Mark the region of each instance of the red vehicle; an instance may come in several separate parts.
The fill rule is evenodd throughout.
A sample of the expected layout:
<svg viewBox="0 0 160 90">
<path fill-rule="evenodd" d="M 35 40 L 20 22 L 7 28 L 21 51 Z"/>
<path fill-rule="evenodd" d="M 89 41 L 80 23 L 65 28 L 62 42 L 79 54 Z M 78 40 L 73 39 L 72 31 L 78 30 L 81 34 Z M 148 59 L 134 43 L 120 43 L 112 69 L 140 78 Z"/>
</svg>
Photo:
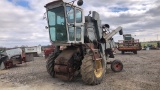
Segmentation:
<svg viewBox="0 0 160 90">
<path fill-rule="evenodd" d="M 137 51 L 141 50 L 141 45 L 139 41 L 139 39 L 135 39 L 131 37 L 131 34 L 126 34 L 124 35 L 123 36 L 124 40 L 119 40 L 118 45 L 118 50 L 121 51 L 122 55 L 123 54 L 126 52 L 134 52 L 132 53 L 137 54 Z"/>
<path fill-rule="evenodd" d="M 48 58 L 49 55 L 54 51 L 55 47 L 55 45 L 54 47 L 53 45 L 49 47 L 44 49 L 45 60 L 47 58 Z"/>
</svg>

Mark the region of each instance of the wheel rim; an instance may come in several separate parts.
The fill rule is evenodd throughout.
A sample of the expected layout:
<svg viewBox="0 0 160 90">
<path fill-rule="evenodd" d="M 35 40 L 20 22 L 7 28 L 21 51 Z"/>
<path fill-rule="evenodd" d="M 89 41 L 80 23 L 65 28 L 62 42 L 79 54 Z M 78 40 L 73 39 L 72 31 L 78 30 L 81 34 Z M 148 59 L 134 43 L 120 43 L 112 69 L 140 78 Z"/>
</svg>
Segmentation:
<svg viewBox="0 0 160 90">
<path fill-rule="evenodd" d="M 94 73 L 97 78 L 101 77 L 103 73 L 102 60 L 96 60 L 95 63 L 96 64 L 95 67 Z"/>
<path fill-rule="evenodd" d="M 122 67 L 120 63 L 116 63 L 114 66 L 115 70 L 118 70 L 116 71 L 121 70 Z"/>
</svg>

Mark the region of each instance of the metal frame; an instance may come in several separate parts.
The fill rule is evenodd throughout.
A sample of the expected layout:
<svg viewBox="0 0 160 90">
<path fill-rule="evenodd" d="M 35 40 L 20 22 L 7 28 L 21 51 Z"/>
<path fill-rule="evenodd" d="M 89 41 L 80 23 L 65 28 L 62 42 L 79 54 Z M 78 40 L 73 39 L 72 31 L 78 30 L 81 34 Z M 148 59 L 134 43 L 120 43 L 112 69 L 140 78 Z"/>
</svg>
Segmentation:
<svg viewBox="0 0 160 90">
<path fill-rule="evenodd" d="M 137 39 L 133 40 L 119 40 L 118 43 L 118 50 L 121 50 L 119 51 L 124 50 L 124 51 L 131 50 L 141 50 L 141 47 L 139 45 L 139 40 Z M 125 43 L 126 41 L 127 43 L 128 44 Z M 124 46 L 124 44 L 125 44 L 125 45 Z"/>
</svg>

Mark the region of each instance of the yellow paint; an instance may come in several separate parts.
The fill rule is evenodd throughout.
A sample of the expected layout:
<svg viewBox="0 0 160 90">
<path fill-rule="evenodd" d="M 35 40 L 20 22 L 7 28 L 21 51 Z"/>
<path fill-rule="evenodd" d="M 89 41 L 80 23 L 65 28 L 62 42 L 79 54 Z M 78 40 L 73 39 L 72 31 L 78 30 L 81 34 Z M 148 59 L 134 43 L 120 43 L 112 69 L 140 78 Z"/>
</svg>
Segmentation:
<svg viewBox="0 0 160 90">
<path fill-rule="evenodd" d="M 96 67 L 94 71 L 95 76 L 98 78 L 100 78 L 101 77 L 103 73 L 102 60 L 98 60 L 94 61 L 96 62 Z"/>
</svg>

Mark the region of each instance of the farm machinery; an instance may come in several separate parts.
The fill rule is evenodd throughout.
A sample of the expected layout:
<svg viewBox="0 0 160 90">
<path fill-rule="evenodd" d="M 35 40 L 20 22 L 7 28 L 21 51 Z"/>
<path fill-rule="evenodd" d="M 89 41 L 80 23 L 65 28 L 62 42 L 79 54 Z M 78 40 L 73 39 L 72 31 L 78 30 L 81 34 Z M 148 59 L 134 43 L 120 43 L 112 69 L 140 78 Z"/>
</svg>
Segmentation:
<svg viewBox="0 0 160 90">
<path fill-rule="evenodd" d="M 132 53 L 137 54 L 137 51 L 142 49 L 141 46 L 140 41 L 139 43 L 139 39 L 134 39 L 131 34 L 124 34 L 123 37 L 124 40 L 119 40 L 118 43 L 118 50 L 121 51 L 122 55 L 123 54 L 126 52 L 134 52 Z"/>
<path fill-rule="evenodd" d="M 44 52 L 45 58 L 46 60 L 49 56 L 54 50 L 54 45 L 52 45 L 46 48 L 44 48 Z"/>
<path fill-rule="evenodd" d="M 25 63 L 31 61 L 33 61 L 33 55 L 27 54 L 24 52 L 25 51 L 20 48 L 16 48 L 14 49 L 4 50 L 4 51 L 0 53 L 0 70 L 7 69 L 12 67 L 18 64 L 22 64 L 24 62 Z"/>
<path fill-rule="evenodd" d="M 106 66 L 107 64 L 111 64 L 111 69 L 116 72 L 120 72 L 123 68 L 123 65 L 121 61 L 117 60 L 115 60 L 111 62 L 106 62 L 110 58 L 114 58 L 113 52 L 112 51 L 112 47 L 115 47 L 110 43 L 113 43 L 113 39 L 112 36 L 119 32 L 122 36 L 122 27 L 119 27 L 114 30 L 111 31 L 113 32 L 108 32 L 109 28 L 109 25 L 107 24 L 102 25 L 101 22 L 99 14 L 95 11 L 91 12 L 89 12 L 88 16 L 84 16 L 83 9 L 77 6 L 74 6 L 73 3 L 75 0 L 71 3 L 67 3 L 62 1 L 63 0 L 57 0 L 59 1 L 54 1 L 47 4 L 45 6 L 47 12 L 47 16 L 48 26 L 45 27 L 49 29 L 49 32 L 50 40 L 55 47 L 54 52 L 52 52 L 48 58 L 46 66 L 48 72 L 52 77 L 59 78 L 63 80 L 66 80 L 71 81 L 75 77 L 78 75 L 82 75 L 82 80 L 87 84 L 92 85 L 96 85 L 101 83 L 103 79 L 106 72 Z M 77 5 L 82 5 L 84 1 L 80 0 L 79 0 Z"/>
<path fill-rule="evenodd" d="M 23 61 L 25 61 L 25 57 L 23 53 L 22 54 L 22 49 L 18 48 L 14 49 L 6 50 L 4 52 L 0 53 L 0 69 L 3 70 L 1 69 L 6 69 L 11 67 L 17 64 L 22 64 Z"/>
</svg>

